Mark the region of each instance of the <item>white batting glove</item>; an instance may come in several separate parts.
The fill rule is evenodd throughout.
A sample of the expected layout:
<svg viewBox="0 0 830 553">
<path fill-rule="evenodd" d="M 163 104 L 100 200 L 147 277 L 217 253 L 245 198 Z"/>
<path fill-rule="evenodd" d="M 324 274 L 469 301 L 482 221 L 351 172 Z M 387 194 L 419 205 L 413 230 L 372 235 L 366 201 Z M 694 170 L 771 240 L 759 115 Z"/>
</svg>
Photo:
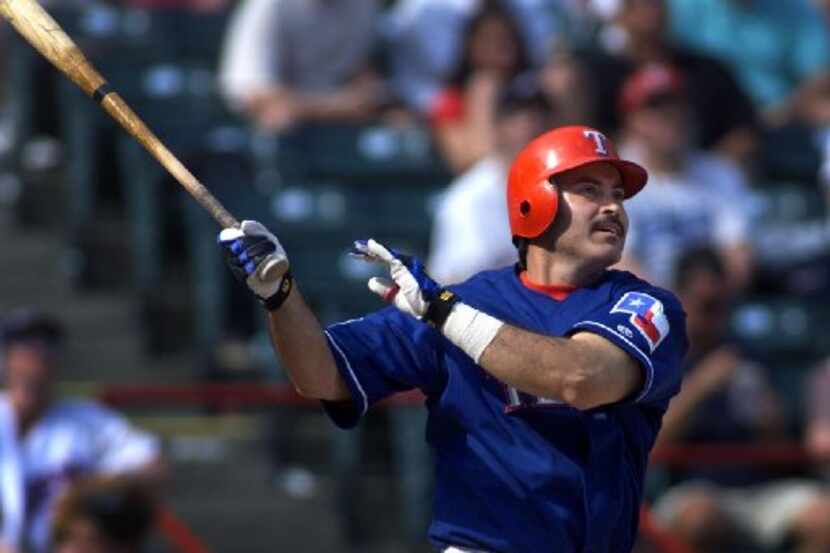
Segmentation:
<svg viewBox="0 0 830 553">
<path fill-rule="evenodd" d="M 400 310 L 422 320 L 426 316 L 430 303 L 441 291 L 440 286 L 425 273 L 423 265 L 417 258 L 401 254 L 395 250 L 389 249 L 372 239 L 365 241 L 356 241 L 350 255 L 367 261 L 386 264 L 389 269 L 392 280 L 376 277 L 371 278 L 368 283 L 369 289 L 381 297 L 384 301 L 392 303 Z"/>
<path fill-rule="evenodd" d="M 290 292 L 293 285 L 292 277 L 288 270 L 288 260 L 284 249 L 275 235 L 258 221 L 244 220 L 238 227 L 227 227 L 219 233 L 218 242 L 222 248 L 227 264 L 237 280 L 244 283 L 269 310 L 274 310 L 280 306 Z M 269 278 L 266 269 L 276 263 L 283 265 L 278 278 Z"/>
</svg>

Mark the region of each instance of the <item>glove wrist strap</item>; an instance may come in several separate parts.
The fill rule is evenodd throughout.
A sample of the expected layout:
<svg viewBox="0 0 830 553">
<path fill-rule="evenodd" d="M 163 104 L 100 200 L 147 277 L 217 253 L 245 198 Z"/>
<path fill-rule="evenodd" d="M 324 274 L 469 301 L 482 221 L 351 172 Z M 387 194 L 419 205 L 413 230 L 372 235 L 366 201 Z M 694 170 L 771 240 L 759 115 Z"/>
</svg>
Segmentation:
<svg viewBox="0 0 830 553">
<path fill-rule="evenodd" d="M 438 293 L 435 299 L 431 300 L 423 319 L 432 326 L 440 330 L 444 325 L 452 310 L 456 303 L 460 301 L 457 295 L 448 289 L 441 289 Z"/>
<path fill-rule="evenodd" d="M 279 309 L 287 299 L 294 287 L 293 278 L 290 270 L 283 275 L 279 288 L 276 293 L 261 301 L 268 312 L 273 312 Z"/>
</svg>

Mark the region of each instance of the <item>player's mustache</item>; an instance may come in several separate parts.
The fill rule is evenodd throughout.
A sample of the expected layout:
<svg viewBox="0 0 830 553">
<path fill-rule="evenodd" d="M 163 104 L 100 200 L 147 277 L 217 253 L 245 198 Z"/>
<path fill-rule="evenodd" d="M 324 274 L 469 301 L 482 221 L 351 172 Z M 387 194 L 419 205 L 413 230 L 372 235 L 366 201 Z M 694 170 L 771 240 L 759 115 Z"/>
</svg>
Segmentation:
<svg viewBox="0 0 830 553">
<path fill-rule="evenodd" d="M 622 236 L 625 236 L 627 232 L 627 228 L 622 219 L 622 218 L 616 215 L 609 215 L 603 217 L 599 219 L 593 224 L 593 228 L 599 228 L 612 226 L 618 228 Z"/>
</svg>

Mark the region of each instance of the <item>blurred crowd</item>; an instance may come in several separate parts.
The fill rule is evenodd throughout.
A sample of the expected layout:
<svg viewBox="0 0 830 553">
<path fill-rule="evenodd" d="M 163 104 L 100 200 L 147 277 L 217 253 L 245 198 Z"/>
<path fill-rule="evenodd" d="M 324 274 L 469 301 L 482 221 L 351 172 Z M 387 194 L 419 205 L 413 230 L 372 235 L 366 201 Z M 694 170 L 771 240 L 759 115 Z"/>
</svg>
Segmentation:
<svg viewBox="0 0 830 553">
<path fill-rule="evenodd" d="M 830 459 L 830 343 L 830 308 L 824 300 L 830 292 L 830 2 L 817 0 L 147 0 L 43 0 L 43 4 L 75 19 L 96 64 L 136 75 L 154 63 L 110 47 L 114 35 L 167 20 L 181 65 L 165 65 L 142 82 L 153 94 L 122 92 L 143 106 L 152 126 L 175 134 L 188 118 L 177 145 L 215 193 L 242 217 L 258 218 L 257 208 L 274 203 L 275 230 L 296 228 L 297 241 L 285 240 L 292 260 L 304 244 L 349 246 L 349 227 L 388 231 L 426 257 L 430 273 L 442 284 L 458 283 L 479 270 L 511 264 L 517 258 L 508 227 L 504 188 L 511 159 L 529 140 L 549 127 L 587 123 L 615 137 L 621 156 L 646 166 L 650 184 L 626 205 L 631 221 L 622 267 L 677 293 L 687 310 L 690 348 L 683 391 L 671 404 L 659 440 L 666 447 L 700 443 L 753 446 L 787 444 L 807 453 L 795 466 L 768 465 L 762 456 L 747 465 L 655 466 L 649 498 L 659 521 L 700 553 L 747 551 L 830 552 L 830 498 L 826 489 Z M 256 336 L 261 324 L 230 290 L 220 264 L 208 254 L 213 228 L 186 208 L 166 216 L 163 193 L 146 190 L 163 176 L 100 128 L 102 122 L 70 102 L 70 93 L 35 60 L 23 65 L 23 56 L 0 56 L 0 203 L 20 217 L 39 218 L 28 197 L 49 164 L 64 165 L 68 198 L 62 206 L 68 246 L 86 265 L 69 273 L 81 286 L 95 284 L 94 253 L 108 237 L 88 232 L 94 205 L 117 198 L 129 217 L 135 294 L 151 307 L 166 265 L 186 257 L 194 295 L 193 341 L 198 347 L 215 344 L 206 373 L 222 373 L 222 353 L 237 340 Z M 399 439 L 423 428 L 420 415 L 406 412 L 389 426 L 402 468 L 407 538 L 415 545 L 422 539 L 428 513 L 428 478 L 412 459 L 429 460 L 418 439 Z M 97 529 L 96 512 L 81 488 L 57 509 L 54 552 L 99 551 L 69 545 L 85 523 Z M 349 498 L 361 446 L 358 438 L 338 445 L 337 466 Z M 0 51 L 21 53 L 26 48 L 0 25 Z M 342 509 L 356 548 L 365 538 L 344 500 Z M 181 90 L 193 94 L 164 112 L 153 112 Z M 332 189 L 340 167 L 348 167 L 353 183 Z M 156 40 L 143 38 L 140 54 L 152 58 Z M 367 155 L 366 167 L 353 168 L 352 149 Z M 115 13 L 155 15 L 116 23 Z M 328 273 L 333 268 L 312 262 L 310 273 Z M 424 216 L 406 216 L 420 203 L 428 206 Z M 410 205 L 377 199 L 416 198 Z M 368 228 L 362 218 L 389 222 Z M 330 308 L 324 293 L 315 308 Z M 243 129 L 236 142 L 227 129 Z M 413 232 L 400 230 L 413 217 Z"/>
</svg>

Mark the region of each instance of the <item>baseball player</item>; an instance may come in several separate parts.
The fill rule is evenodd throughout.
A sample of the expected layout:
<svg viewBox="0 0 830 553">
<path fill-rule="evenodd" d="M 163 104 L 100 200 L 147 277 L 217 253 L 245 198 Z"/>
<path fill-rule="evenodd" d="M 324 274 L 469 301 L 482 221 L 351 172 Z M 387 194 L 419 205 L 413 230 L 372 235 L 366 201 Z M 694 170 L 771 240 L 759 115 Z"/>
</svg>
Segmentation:
<svg viewBox="0 0 830 553">
<path fill-rule="evenodd" d="M 63 329 L 57 321 L 42 313 L 26 309 L 7 314 L 0 326 L 1 358 L 5 391 L 0 394 L 0 553 L 40 553 L 48 550 L 51 513 L 55 501 L 76 479 L 94 475 L 125 475 L 146 483 L 158 481 L 164 473 L 160 444 L 155 437 L 132 427 L 123 417 L 93 402 L 55 399 L 53 393 L 56 366 L 62 349 Z"/>
<path fill-rule="evenodd" d="M 254 220 L 221 231 L 219 239 L 232 271 L 264 302 L 275 347 L 300 394 L 320 399 L 333 422 L 345 429 L 355 424 L 373 403 L 396 392 L 417 388 L 424 392 L 429 416 L 427 439 L 436 452 L 436 489 L 429 538 L 440 551 L 520 553 L 629 552 L 634 544 L 647 460 L 669 401 L 679 388 L 682 358 L 686 350 L 685 315 L 675 296 L 628 273 L 608 269 L 621 258 L 628 223 L 623 202 L 643 188 L 648 174 L 637 164 L 619 159 L 611 142 L 600 131 L 579 125 L 551 130 L 531 141 L 514 160 L 507 183 L 509 221 L 518 252 L 516 265 L 480 273 L 451 288 L 443 288 L 426 274 L 420 261 L 370 240 L 355 243 L 354 255 L 389 266 L 391 280 L 372 278 L 368 287 L 394 306 L 322 330 L 289 275 L 274 283 L 259 278 L 258 269 L 266 258 L 287 256 L 276 237 Z"/>
</svg>

